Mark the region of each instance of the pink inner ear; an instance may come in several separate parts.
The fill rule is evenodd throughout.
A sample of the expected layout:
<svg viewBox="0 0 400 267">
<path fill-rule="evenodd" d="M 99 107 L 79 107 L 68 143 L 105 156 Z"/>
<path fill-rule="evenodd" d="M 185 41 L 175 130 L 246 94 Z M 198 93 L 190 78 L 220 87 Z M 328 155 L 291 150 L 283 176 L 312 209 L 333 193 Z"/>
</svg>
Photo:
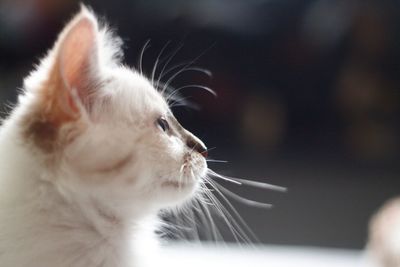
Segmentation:
<svg viewBox="0 0 400 267">
<path fill-rule="evenodd" d="M 59 60 L 59 70 L 65 86 L 68 91 L 75 90 L 83 104 L 88 104 L 91 87 L 94 82 L 94 76 L 96 69 L 97 63 L 96 24 L 89 18 L 83 17 L 72 27 L 65 37 L 61 44 L 58 60 Z M 64 104 L 70 104 L 71 98 Z"/>
</svg>

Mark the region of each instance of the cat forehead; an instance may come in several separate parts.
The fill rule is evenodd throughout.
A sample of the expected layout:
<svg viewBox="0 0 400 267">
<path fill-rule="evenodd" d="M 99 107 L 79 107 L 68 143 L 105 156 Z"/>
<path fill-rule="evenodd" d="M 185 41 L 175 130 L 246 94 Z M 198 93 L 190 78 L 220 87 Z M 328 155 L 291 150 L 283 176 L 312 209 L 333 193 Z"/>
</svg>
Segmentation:
<svg viewBox="0 0 400 267">
<path fill-rule="evenodd" d="M 168 105 L 161 93 L 157 91 L 148 79 L 136 71 L 125 67 L 121 67 L 111 71 L 111 76 L 106 85 L 106 90 L 114 96 L 116 105 L 123 106 L 121 105 L 127 106 L 134 110 L 151 112 L 168 113 L 169 109 Z"/>
</svg>

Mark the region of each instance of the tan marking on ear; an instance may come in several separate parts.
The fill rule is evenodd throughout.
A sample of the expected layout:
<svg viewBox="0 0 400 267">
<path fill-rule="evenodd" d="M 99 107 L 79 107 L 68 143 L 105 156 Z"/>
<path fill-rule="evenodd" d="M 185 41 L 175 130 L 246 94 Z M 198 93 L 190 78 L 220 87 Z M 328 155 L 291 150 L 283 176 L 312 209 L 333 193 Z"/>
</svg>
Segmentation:
<svg viewBox="0 0 400 267">
<path fill-rule="evenodd" d="M 60 129 L 67 124 L 78 122 L 82 115 L 80 103 L 83 107 L 90 102 L 89 95 L 98 86 L 95 81 L 93 73 L 97 67 L 97 23 L 94 18 L 82 11 L 66 26 L 55 46 L 54 57 L 51 68 L 47 74 L 47 79 L 35 93 L 36 94 L 35 103 L 31 103 L 30 111 L 22 121 L 24 129 L 24 135 L 31 140 L 38 147 L 47 152 L 52 152 L 58 147 L 66 142 L 60 136 Z"/>
<path fill-rule="evenodd" d="M 21 123 L 24 130 L 23 133 L 26 138 L 34 143 L 39 148 L 46 152 L 54 152 L 59 145 L 63 143 L 59 135 L 60 129 L 64 124 L 78 121 L 80 117 L 80 114 L 74 110 L 69 110 L 62 102 L 61 97 L 56 93 L 69 93 L 56 87 L 60 86 L 60 78 L 56 71 L 53 71 L 48 79 L 39 90 L 37 101 L 32 105 L 30 113 L 25 116 L 22 120 Z M 67 105 L 71 107 L 73 105 Z"/>
<path fill-rule="evenodd" d="M 31 140 L 36 146 L 40 148 L 46 152 L 53 152 L 56 146 L 58 133 L 58 128 L 54 127 L 51 123 L 45 121 L 35 120 L 27 127 L 25 132 L 25 136 Z"/>
<path fill-rule="evenodd" d="M 55 66 L 50 74 L 48 81 L 44 83 L 42 87 L 39 91 L 39 101 L 38 105 L 40 106 L 42 114 L 47 120 L 56 126 L 60 126 L 64 123 L 73 121 L 79 119 L 80 116 L 79 109 L 74 100 L 71 92 L 66 88 L 60 73 L 57 66 L 59 64 L 58 59 L 55 63 Z"/>
</svg>

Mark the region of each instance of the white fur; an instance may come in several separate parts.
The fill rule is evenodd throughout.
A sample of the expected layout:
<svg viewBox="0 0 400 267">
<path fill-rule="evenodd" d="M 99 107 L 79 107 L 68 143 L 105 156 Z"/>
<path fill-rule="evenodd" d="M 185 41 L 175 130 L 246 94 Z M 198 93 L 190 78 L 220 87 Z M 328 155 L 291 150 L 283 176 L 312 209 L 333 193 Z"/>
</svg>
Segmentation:
<svg viewBox="0 0 400 267">
<path fill-rule="evenodd" d="M 202 145 L 201 141 L 182 128 L 180 134 L 166 134 L 155 124 L 158 116 L 171 116 L 168 106 L 161 94 L 155 90 L 148 80 L 135 71 L 120 65 L 116 57 L 121 54 L 119 49 L 120 39 L 115 39 L 104 29 L 97 31 L 98 70 L 93 74 L 103 82 L 96 92 L 95 101 L 89 113 L 81 108 L 82 115 L 77 123 L 83 129 L 75 139 L 64 148 L 54 165 L 49 164 L 48 155 L 37 148 L 22 133 L 21 118 L 28 116 L 38 96 L 38 90 L 47 78 L 63 38 L 76 21 L 83 17 L 90 18 L 97 27 L 96 17 L 84 8 L 66 28 L 53 49 L 24 83 L 24 93 L 20 95 L 19 102 L 0 129 L 0 266 L 27 267 L 96 267 L 136 267 L 141 254 L 150 254 L 156 243 L 153 234 L 156 222 L 156 216 L 159 210 L 180 204 L 192 196 L 198 185 L 198 181 L 206 174 L 206 163 L 204 157 L 185 144 L 186 138 L 191 138 Z M 129 163 L 113 170 L 113 165 L 126 157 Z M 72 126 L 67 123 L 61 130 L 67 133 Z M 172 186 L 169 182 L 180 183 L 179 187 Z"/>
</svg>

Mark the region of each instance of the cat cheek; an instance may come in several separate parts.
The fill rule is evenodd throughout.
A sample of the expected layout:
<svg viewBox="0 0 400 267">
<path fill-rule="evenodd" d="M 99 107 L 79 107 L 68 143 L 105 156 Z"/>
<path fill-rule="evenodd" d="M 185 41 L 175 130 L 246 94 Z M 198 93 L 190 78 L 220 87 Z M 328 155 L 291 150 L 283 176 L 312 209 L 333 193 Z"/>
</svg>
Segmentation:
<svg viewBox="0 0 400 267">
<path fill-rule="evenodd" d="M 99 168 L 96 168 L 96 171 L 104 174 L 110 174 L 122 172 L 128 165 L 133 165 L 135 160 L 134 152 L 122 158 L 115 161 L 110 162 L 112 163 L 102 165 L 104 166 L 99 166 Z"/>
</svg>

